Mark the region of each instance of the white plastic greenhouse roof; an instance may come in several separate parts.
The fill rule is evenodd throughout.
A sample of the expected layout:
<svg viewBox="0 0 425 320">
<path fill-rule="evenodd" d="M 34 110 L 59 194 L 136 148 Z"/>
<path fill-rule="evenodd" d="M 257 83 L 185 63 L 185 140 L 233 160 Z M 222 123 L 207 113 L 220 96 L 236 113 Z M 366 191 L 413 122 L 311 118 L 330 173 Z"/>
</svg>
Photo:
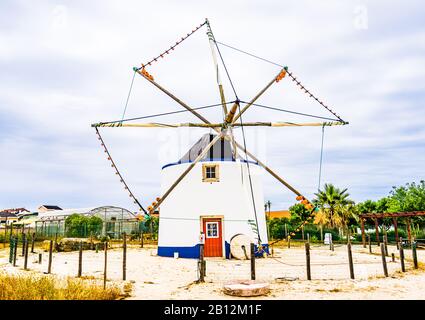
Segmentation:
<svg viewBox="0 0 425 320">
<path fill-rule="evenodd" d="M 48 217 L 52 217 L 53 218 L 57 216 L 66 216 L 71 215 L 75 213 L 82 214 L 86 214 L 95 209 L 99 207 L 89 207 L 87 208 L 79 208 L 71 209 L 55 210 L 39 213 L 38 218 Z"/>
<path fill-rule="evenodd" d="M 110 215 L 111 211 L 120 212 L 125 212 L 126 215 L 130 215 L 131 218 L 135 218 L 135 215 L 127 209 L 121 207 L 109 206 L 99 206 L 95 207 L 79 208 L 71 209 L 55 210 L 39 213 L 38 220 L 50 220 L 63 219 L 64 216 L 68 216 L 74 214 L 100 214 L 106 210 Z"/>
</svg>

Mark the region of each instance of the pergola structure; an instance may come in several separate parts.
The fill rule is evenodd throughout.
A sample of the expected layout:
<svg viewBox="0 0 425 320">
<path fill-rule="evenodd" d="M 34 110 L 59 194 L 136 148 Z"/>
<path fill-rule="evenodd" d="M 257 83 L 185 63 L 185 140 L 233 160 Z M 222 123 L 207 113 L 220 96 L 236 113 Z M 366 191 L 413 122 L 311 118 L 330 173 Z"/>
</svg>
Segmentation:
<svg viewBox="0 0 425 320">
<path fill-rule="evenodd" d="M 364 222 L 368 219 L 371 219 L 375 221 L 376 239 L 378 245 L 380 244 L 379 235 L 379 219 L 388 218 L 393 218 L 393 222 L 397 244 L 399 240 L 397 218 L 407 218 L 407 225 L 408 241 L 411 242 L 412 238 L 411 236 L 410 217 L 425 216 L 425 211 L 414 211 L 412 212 L 407 212 L 385 213 L 372 213 L 360 214 L 361 227 L 362 237 L 362 242 L 365 247 L 366 242 Z"/>
</svg>

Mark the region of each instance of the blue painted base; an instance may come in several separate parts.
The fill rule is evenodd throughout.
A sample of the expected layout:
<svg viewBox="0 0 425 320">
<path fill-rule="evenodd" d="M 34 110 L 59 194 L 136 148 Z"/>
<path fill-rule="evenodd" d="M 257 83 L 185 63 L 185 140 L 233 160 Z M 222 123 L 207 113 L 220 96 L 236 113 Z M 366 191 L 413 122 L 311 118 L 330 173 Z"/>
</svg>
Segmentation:
<svg viewBox="0 0 425 320">
<path fill-rule="evenodd" d="M 158 253 L 157 251 L 158 256 L 170 257 L 174 257 L 174 252 L 178 252 L 180 258 L 190 258 L 199 259 L 199 244 L 192 247 L 161 247 L 163 246 L 158 247 Z M 262 257 L 264 252 L 269 253 L 269 248 L 268 244 L 263 244 L 263 251 L 258 252 L 258 246 L 255 246 L 256 257 Z M 225 253 L 226 259 L 230 259 L 230 245 L 226 240 L 225 245 Z"/>
</svg>

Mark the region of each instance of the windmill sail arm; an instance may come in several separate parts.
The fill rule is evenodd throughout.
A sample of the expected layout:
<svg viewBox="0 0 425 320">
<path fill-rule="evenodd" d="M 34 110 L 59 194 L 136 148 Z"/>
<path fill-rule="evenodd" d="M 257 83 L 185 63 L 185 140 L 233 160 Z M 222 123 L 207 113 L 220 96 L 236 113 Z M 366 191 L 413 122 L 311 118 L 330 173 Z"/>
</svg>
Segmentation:
<svg viewBox="0 0 425 320">
<path fill-rule="evenodd" d="M 225 115 L 228 113 L 224 93 L 224 91 L 220 75 L 215 48 L 215 39 L 211 28 L 208 19 L 206 19 L 207 29 L 207 34 L 209 41 L 211 51 L 213 60 L 214 67 L 216 74 L 216 79 L 219 90 L 222 105 L 223 111 Z"/>
<path fill-rule="evenodd" d="M 250 157 L 255 161 L 268 172 L 276 179 L 284 185 L 290 190 L 298 196 L 302 196 L 302 194 L 282 178 L 270 168 L 265 164 L 262 162 L 251 153 L 242 146 L 237 142 L 235 141 L 236 146 Z"/>
<path fill-rule="evenodd" d="M 304 123 L 282 122 L 244 122 L 243 124 L 237 123 L 233 124 L 234 127 L 243 126 L 260 126 L 281 127 L 295 127 L 316 126 L 320 126 L 318 127 L 325 126 L 345 125 L 346 123 L 339 122 L 335 121 L 336 122 L 326 122 L 308 123 Z"/>
<path fill-rule="evenodd" d="M 116 122 L 112 123 L 102 123 L 94 124 L 91 126 L 96 127 L 128 127 L 151 128 L 170 128 L 189 127 L 212 128 L 218 128 L 222 127 L 222 123 L 207 123 L 209 124 L 201 123 L 180 123 L 176 124 L 154 123 L 127 123 Z"/>
<path fill-rule="evenodd" d="M 151 78 L 150 78 L 140 70 L 135 71 L 159 89 L 160 90 L 178 103 L 197 117 L 201 120 L 206 123 L 210 123 L 207 119 L 197 112 L 191 108 L 191 107 L 164 88 L 156 82 Z"/>
<path fill-rule="evenodd" d="M 184 178 L 194 167 L 200 160 L 204 158 L 207 153 L 218 140 L 224 136 L 225 132 L 223 131 L 214 138 L 203 150 L 191 164 L 177 179 L 155 204 L 151 209 L 150 211 L 153 212 L 158 208 L 174 189 Z"/>
<path fill-rule="evenodd" d="M 277 82 L 280 76 L 285 72 L 286 72 L 286 69 L 282 69 L 279 73 L 279 74 L 274 77 L 255 97 L 241 110 L 239 114 L 236 115 L 233 119 L 232 124 L 234 124 L 249 107 L 256 101 L 270 88 L 273 83 Z"/>
</svg>

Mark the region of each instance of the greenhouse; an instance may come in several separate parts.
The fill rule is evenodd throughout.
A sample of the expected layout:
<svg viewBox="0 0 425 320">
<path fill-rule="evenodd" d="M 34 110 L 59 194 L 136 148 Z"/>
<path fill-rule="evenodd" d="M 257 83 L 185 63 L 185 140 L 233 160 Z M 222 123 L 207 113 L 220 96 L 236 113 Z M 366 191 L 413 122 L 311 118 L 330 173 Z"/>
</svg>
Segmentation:
<svg viewBox="0 0 425 320">
<path fill-rule="evenodd" d="M 56 236 L 75 237 L 98 237 L 107 236 L 112 239 L 120 238 L 123 233 L 132 234 L 139 234 L 142 226 L 140 222 L 134 214 L 128 210 L 123 208 L 111 206 L 74 209 L 57 210 L 40 213 L 35 224 L 35 231 L 37 236 L 46 237 Z"/>
</svg>

